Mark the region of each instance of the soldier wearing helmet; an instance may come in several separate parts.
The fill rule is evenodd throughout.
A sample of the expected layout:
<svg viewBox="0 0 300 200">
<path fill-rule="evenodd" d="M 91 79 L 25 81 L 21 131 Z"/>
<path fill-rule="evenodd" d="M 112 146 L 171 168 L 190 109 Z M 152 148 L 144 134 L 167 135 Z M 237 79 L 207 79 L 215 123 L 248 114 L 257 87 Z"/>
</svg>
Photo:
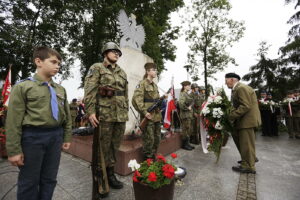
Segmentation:
<svg viewBox="0 0 300 200">
<path fill-rule="evenodd" d="M 94 134 L 94 143 L 98 142 L 100 145 L 93 145 L 93 158 L 99 158 L 102 154 L 105 159 L 100 159 L 102 176 L 102 181 L 99 181 L 99 189 L 97 189 L 98 195 L 102 198 L 108 196 L 109 188 L 106 183 L 108 182 L 109 186 L 115 189 L 119 189 L 123 188 L 123 184 L 117 179 L 114 173 L 114 167 L 116 162 L 116 158 L 115 154 L 120 146 L 121 140 L 125 131 L 125 125 L 128 118 L 128 85 L 127 76 L 124 70 L 116 63 L 122 54 L 122 53 L 118 45 L 112 42 L 108 42 L 103 46 L 102 53 L 104 59 L 103 63 L 96 63 L 91 66 L 87 75 L 85 78 L 85 83 L 84 87 L 85 95 L 84 99 L 86 108 L 86 112 L 93 127 L 98 127 L 96 130 L 100 132 Z M 100 136 L 97 139 L 96 135 Z M 104 173 L 108 174 L 106 177 Z"/>
<path fill-rule="evenodd" d="M 194 82 L 191 86 L 192 92 L 191 94 L 193 98 L 194 102 L 192 109 L 193 109 L 193 114 L 192 123 L 193 127 L 192 128 L 192 132 L 190 138 L 190 143 L 195 144 L 200 144 L 200 120 L 201 106 L 204 100 L 202 95 L 200 94 L 199 90 L 199 86 L 195 83 Z"/>
</svg>

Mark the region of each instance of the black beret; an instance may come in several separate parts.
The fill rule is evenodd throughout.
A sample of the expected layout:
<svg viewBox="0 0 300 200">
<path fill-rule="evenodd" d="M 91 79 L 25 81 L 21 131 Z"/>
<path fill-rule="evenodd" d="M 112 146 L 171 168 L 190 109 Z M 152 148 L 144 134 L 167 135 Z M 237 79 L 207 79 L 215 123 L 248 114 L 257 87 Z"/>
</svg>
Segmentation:
<svg viewBox="0 0 300 200">
<path fill-rule="evenodd" d="M 259 93 L 262 94 L 266 94 L 268 93 L 264 90 L 263 90 Z"/>
<path fill-rule="evenodd" d="M 225 78 L 237 78 L 239 81 L 241 79 L 239 75 L 235 73 L 227 73 L 225 76 Z"/>
</svg>

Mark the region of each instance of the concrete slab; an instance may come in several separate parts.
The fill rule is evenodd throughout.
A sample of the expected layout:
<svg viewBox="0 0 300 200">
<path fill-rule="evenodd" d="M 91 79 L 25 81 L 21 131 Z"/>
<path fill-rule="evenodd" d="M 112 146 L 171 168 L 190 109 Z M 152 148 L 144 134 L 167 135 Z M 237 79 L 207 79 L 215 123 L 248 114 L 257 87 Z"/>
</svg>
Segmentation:
<svg viewBox="0 0 300 200">
<path fill-rule="evenodd" d="M 201 146 L 197 146 L 194 151 L 177 150 L 178 158 L 173 162 L 177 165 L 187 168 L 187 175 L 183 181 L 183 184 L 177 183 L 175 189 L 174 200 L 228 200 L 239 199 L 280 200 L 284 199 L 293 200 L 300 200 L 300 140 L 292 139 L 288 139 L 287 134 L 283 134 L 278 137 L 262 137 L 258 135 L 257 140 L 257 157 L 260 159 L 256 166 L 257 175 L 241 175 L 231 170 L 231 168 L 240 159 L 231 137 L 227 145 L 223 150 L 219 163 L 215 163 L 216 159 L 212 153 L 206 154 L 202 152 Z M 55 190 L 53 200 L 86 200 L 91 199 L 92 186 L 91 171 L 89 163 L 63 152 L 58 177 L 58 184 Z M 6 160 L 0 160 L 0 199 L 7 200 L 16 200 L 16 192 L 17 168 L 10 166 Z M 117 175 L 120 180 L 124 183 L 124 188 L 120 190 L 116 190 L 112 189 L 107 200 L 130 200 L 134 199 L 134 195 L 132 185 L 132 175 L 122 176 Z M 239 183 L 245 184 L 239 190 Z"/>
</svg>

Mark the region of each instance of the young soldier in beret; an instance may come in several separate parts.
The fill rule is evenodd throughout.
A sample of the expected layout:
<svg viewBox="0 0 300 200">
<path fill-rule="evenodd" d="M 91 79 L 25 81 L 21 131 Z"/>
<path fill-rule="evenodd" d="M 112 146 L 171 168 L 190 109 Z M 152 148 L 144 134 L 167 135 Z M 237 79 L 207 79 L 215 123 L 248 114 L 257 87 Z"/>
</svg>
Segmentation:
<svg viewBox="0 0 300 200">
<path fill-rule="evenodd" d="M 147 112 L 147 109 L 156 102 L 159 98 L 159 92 L 157 86 L 153 80 L 157 75 L 157 69 L 155 63 L 146 63 L 144 66 L 146 72 L 143 80 L 139 84 L 135 90 L 132 99 L 132 104 L 135 108 L 140 114 L 141 120 L 145 117 L 149 119 L 149 121 L 146 126 L 142 134 L 143 148 L 144 158 L 145 160 L 149 158 L 155 158 L 156 153 L 160 143 L 161 131 L 161 125 L 160 123 L 162 116 L 159 108 L 152 113 Z"/>
<path fill-rule="evenodd" d="M 182 144 L 182 148 L 189 151 L 194 149 L 194 147 L 190 145 L 189 141 L 192 133 L 192 129 L 193 125 L 192 123 L 193 115 L 193 108 L 192 110 L 193 102 L 193 98 L 188 92 L 190 91 L 191 87 L 191 83 L 188 81 L 184 81 L 181 83 L 182 87 L 179 100 L 180 115 L 181 125 L 182 133 L 181 131 Z"/>
<path fill-rule="evenodd" d="M 36 74 L 31 78 L 24 80 L 13 87 L 8 108 L 6 126 L 8 158 L 12 165 L 19 167 L 20 171 L 18 179 L 17 199 L 27 200 L 47 199 L 51 199 L 57 182 L 56 179 L 60 160 L 61 148 L 68 149 L 70 145 L 71 133 L 71 117 L 65 89 L 61 86 L 53 81 L 52 77 L 56 75 L 59 70 L 61 61 L 61 57 L 58 52 L 53 49 L 45 47 L 37 47 L 33 54 L 33 61 L 37 68 Z"/>
<path fill-rule="evenodd" d="M 239 82 L 240 76 L 234 73 L 229 73 L 225 75 L 225 82 L 228 88 L 232 89 L 232 100 L 233 108 L 229 115 L 229 119 L 233 121 L 233 124 L 235 129 L 233 133 L 232 132 L 233 139 L 241 156 L 241 165 L 232 167 L 233 170 L 238 172 L 245 173 L 256 173 L 255 168 L 255 162 L 256 158 L 255 151 L 255 135 L 254 128 L 258 127 L 261 123 L 261 119 L 256 95 L 255 91 L 250 87 L 246 85 Z"/>
</svg>

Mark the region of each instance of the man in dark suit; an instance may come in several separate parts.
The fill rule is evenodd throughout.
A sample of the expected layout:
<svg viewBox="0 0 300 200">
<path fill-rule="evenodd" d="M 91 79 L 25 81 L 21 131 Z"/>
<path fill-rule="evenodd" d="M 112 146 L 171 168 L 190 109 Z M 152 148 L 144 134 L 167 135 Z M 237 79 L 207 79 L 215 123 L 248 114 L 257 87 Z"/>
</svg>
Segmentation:
<svg viewBox="0 0 300 200">
<path fill-rule="evenodd" d="M 234 122 L 234 132 L 232 133 L 233 139 L 241 156 L 241 165 L 232 167 L 233 170 L 238 172 L 245 173 L 256 173 L 255 168 L 255 162 L 256 158 L 255 151 L 255 134 L 254 129 L 261 124 L 261 119 L 260 112 L 258 107 L 257 98 L 255 91 L 250 87 L 244 84 L 239 82 L 240 76 L 234 73 L 229 73 L 225 75 L 225 82 L 228 88 L 232 89 L 232 101 L 233 107 L 229 115 L 229 119 Z"/>
</svg>

